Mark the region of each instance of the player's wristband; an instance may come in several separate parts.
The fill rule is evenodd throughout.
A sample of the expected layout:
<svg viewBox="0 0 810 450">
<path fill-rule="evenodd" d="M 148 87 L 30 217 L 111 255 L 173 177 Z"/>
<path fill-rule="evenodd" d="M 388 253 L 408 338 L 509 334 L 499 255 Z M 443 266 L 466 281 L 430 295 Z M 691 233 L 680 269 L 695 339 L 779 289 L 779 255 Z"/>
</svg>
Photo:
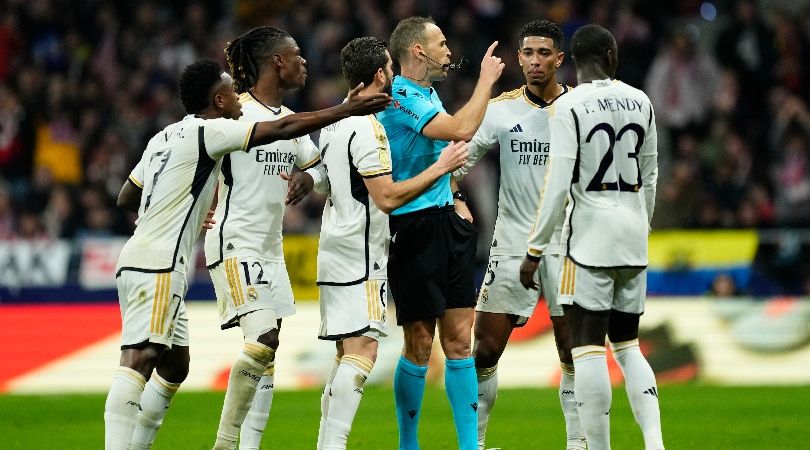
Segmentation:
<svg viewBox="0 0 810 450">
<path fill-rule="evenodd" d="M 527 259 L 533 262 L 538 263 L 540 262 L 540 256 L 535 256 L 528 253 L 527 252 L 526 257 Z"/>
<path fill-rule="evenodd" d="M 310 175 L 312 177 L 314 185 L 318 185 L 323 179 L 321 172 L 318 170 L 318 166 L 314 166 L 316 167 L 311 167 L 305 170 L 304 172 Z"/>
<path fill-rule="evenodd" d="M 455 191 L 457 192 L 453 192 L 452 197 L 454 200 L 458 200 L 466 203 L 467 199 L 466 195 L 460 191 Z"/>
</svg>

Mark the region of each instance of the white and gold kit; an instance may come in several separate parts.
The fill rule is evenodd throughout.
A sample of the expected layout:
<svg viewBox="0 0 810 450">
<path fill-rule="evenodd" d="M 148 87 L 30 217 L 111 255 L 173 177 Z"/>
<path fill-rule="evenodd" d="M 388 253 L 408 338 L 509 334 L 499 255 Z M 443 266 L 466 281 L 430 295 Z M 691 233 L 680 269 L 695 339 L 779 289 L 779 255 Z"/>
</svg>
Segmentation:
<svg viewBox="0 0 810 450">
<path fill-rule="evenodd" d="M 320 293 L 321 319 L 319 338 L 333 340 L 362 335 L 378 338 L 386 334 L 387 270 L 389 239 L 388 216 L 374 205 L 363 179 L 391 174 L 391 161 L 389 145 L 384 129 L 373 115 L 344 119 L 323 129 L 320 136 L 321 154 L 326 169 L 330 192 L 324 208 L 319 244 L 317 281 Z"/>
<path fill-rule="evenodd" d="M 579 86 L 556 103 L 550 119 L 551 133 L 551 161 L 536 223 L 528 241 L 528 254 L 536 256 L 544 254 L 551 244 L 556 221 L 564 215 L 562 240 L 566 259 L 559 277 L 560 303 L 565 304 L 576 303 L 586 309 L 600 311 L 613 309 L 630 313 L 642 313 L 644 308 L 649 225 L 654 210 L 657 176 L 657 137 L 654 114 L 650 101 L 644 92 L 618 81 L 596 80 Z"/>
<path fill-rule="evenodd" d="M 207 232 L 205 240 L 206 263 L 212 278 L 216 293 L 222 329 L 236 326 L 239 318 L 252 311 L 271 308 L 278 319 L 295 314 L 293 294 L 283 255 L 282 238 L 282 226 L 288 183 L 279 175 L 291 173 L 294 165 L 302 169 L 313 167 L 320 162 L 319 151 L 308 136 L 293 139 L 250 148 L 247 153 L 230 155 L 224 159 L 219 180 L 219 189 L 214 228 Z M 276 120 L 294 112 L 285 107 L 273 108 L 265 106 L 249 93 L 244 93 L 239 96 L 243 113 L 240 121 L 263 121 Z"/>
<path fill-rule="evenodd" d="M 225 118 L 207 120 L 188 115 L 181 121 L 168 126 L 150 140 L 139 162 L 129 177 L 131 182 L 142 188 L 139 215 L 134 233 L 124 246 L 118 260 L 116 271 L 123 326 L 122 347 L 130 347 L 149 342 L 167 345 L 188 345 L 187 324 L 184 303 L 187 285 L 185 276 L 191 261 L 193 247 L 201 231 L 203 222 L 213 199 L 217 177 L 223 157 L 232 152 L 245 151 L 254 129 L 255 122 L 230 120 Z"/>
</svg>

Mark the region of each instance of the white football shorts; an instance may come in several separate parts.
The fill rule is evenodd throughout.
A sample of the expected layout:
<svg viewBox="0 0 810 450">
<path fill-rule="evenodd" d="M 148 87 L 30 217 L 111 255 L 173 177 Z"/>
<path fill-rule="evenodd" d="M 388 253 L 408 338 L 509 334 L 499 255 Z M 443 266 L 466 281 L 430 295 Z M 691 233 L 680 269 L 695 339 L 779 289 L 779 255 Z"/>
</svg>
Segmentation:
<svg viewBox="0 0 810 450">
<path fill-rule="evenodd" d="M 321 319 L 318 339 L 338 341 L 348 337 L 361 336 L 366 336 L 376 340 L 387 335 L 387 323 L 388 288 L 386 279 L 372 279 L 356 284 L 347 286 L 319 285 Z"/>
<path fill-rule="evenodd" d="M 524 288 L 520 281 L 520 266 L 524 257 L 508 256 L 494 256 L 490 255 L 489 262 L 481 287 L 475 311 L 516 315 L 518 319 L 515 326 L 523 326 L 532 315 L 538 301 L 538 291 Z"/>
<path fill-rule="evenodd" d="M 188 321 L 184 301 L 187 290 L 186 274 L 179 272 L 150 273 L 125 270 L 117 277 L 116 281 L 122 318 L 122 329 L 121 348 L 137 348 L 147 342 L 165 345 L 170 349 L 173 345 L 189 346 Z"/>
<path fill-rule="evenodd" d="M 566 257 L 559 275 L 558 302 L 564 305 L 571 305 L 575 303 L 583 308 L 593 311 L 608 311 L 612 309 L 622 312 L 634 314 L 642 314 L 644 310 L 647 282 L 647 273 L 646 268 L 608 268 L 602 269 L 577 266 L 573 261 Z"/>
<path fill-rule="evenodd" d="M 264 309 L 273 309 L 278 319 L 296 314 L 295 303 L 291 285 L 284 261 L 269 261 L 256 258 L 243 258 L 231 257 L 225 259 L 219 264 L 209 270 L 215 289 L 222 330 L 238 325 L 239 318 L 251 312 Z"/>
</svg>

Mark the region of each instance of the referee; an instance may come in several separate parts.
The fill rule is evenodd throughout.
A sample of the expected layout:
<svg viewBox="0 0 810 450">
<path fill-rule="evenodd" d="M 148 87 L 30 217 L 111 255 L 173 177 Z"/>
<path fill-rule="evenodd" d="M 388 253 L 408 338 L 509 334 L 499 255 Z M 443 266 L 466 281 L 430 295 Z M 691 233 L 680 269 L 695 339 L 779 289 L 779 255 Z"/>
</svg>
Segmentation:
<svg viewBox="0 0 810 450">
<path fill-rule="evenodd" d="M 444 175 L 419 197 L 392 212 L 390 218 L 391 243 L 388 270 L 388 277 L 395 303 L 398 324 L 403 327 L 405 341 L 394 379 L 395 399 L 399 431 L 399 449 L 404 450 L 418 449 L 417 429 L 428 363 L 437 324 L 442 348 L 446 356 L 445 383 L 453 414 L 460 450 L 477 449 L 477 379 L 470 346 L 475 302 L 473 267 L 477 237 L 461 192 L 452 192 L 450 176 Z M 378 116 L 388 135 L 391 151 L 393 180 L 400 181 L 414 177 L 435 162 L 448 141 L 469 141 L 481 123 L 493 88 L 505 65 L 492 53 L 498 42 L 490 46 L 483 59 L 478 83 L 470 100 L 454 115 L 447 114 L 432 84 L 446 78 L 450 65 L 450 53 L 444 34 L 431 18 L 411 17 L 399 22 L 389 40 L 392 56 L 402 70 L 393 80 L 393 103 Z"/>
</svg>

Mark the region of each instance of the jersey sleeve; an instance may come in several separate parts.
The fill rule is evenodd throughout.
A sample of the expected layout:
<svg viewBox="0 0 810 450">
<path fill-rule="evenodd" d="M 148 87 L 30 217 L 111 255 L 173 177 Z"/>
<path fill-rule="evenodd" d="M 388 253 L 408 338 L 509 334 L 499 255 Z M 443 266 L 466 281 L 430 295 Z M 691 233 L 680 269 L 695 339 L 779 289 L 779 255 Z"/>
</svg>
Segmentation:
<svg viewBox="0 0 810 450">
<path fill-rule="evenodd" d="M 469 173 L 472 168 L 484 155 L 488 151 L 494 146 L 497 141 L 497 133 L 495 125 L 495 118 L 496 114 L 488 106 L 481 125 L 473 137 L 468 144 L 469 154 L 467 162 L 453 173 L 454 178 L 461 179 Z"/>
<path fill-rule="evenodd" d="M 237 151 L 247 151 L 250 140 L 255 130 L 255 122 L 242 121 L 220 118 L 205 121 L 203 126 L 204 130 L 204 140 L 205 150 L 211 158 L 218 159 L 229 153 Z"/>
<path fill-rule="evenodd" d="M 437 115 L 442 110 L 436 105 L 420 93 L 412 90 L 407 90 L 406 95 L 395 95 L 393 105 L 396 110 L 392 117 L 402 125 L 415 131 L 421 133 L 425 125 Z"/>
<path fill-rule="evenodd" d="M 296 150 L 296 164 L 300 169 L 305 170 L 315 166 L 321 161 L 321 155 L 319 150 L 308 135 L 306 135 L 301 137 L 293 139 Z"/>
<path fill-rule="evenodd" d="M 143 190 L 145 177 L 144 168 L 144 163 L 142 158 L 136 165 L 133 169 L 128 178 L 134 185 Z"/>
<path fill-rule="evenodd" d="M 658 170 L 657 153 L 657 132 L 654 111 L 650 103 L 650 114 L 648 126 L 640 152 L 641 154 L 640 168 L 644 199 L 649 221 L 651 221 L 653 217 L 657 187 Z"/>
<path fill-rule="evenodd" d="M 372 116 L 367 116 L 369 122 L 358 128 L 357 133 L 351 144 L 350 150 L 352 158 L 352 163 L 357 169 L 361 176 L 365 178 L 371 178 L 383 175 L 391 174 L 391 161 L 390 150 L 387 137 L 383 126 Z"/>
</svg>

